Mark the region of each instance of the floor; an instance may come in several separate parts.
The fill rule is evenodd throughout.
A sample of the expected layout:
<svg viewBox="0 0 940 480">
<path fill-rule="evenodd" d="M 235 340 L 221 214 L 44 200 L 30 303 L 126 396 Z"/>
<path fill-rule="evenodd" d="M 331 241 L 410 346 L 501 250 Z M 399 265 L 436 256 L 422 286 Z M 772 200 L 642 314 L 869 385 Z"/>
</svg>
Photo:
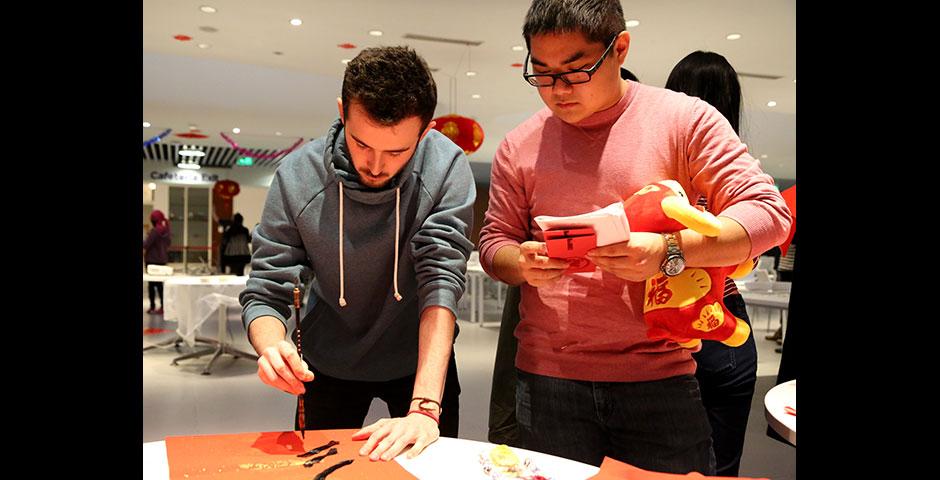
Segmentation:
<svg viewBox="0 0 940 480">
<path fill-rule="evenodd" d="M 178 349 L 171 347 L 153 349 L 142 353 L 144 442 L 163 440 L 166 436 L 233 433 L 253 431 L 280 431 L 292 428 L 295 398 L 265 386 L 257 377 L 257 366 L 254 361 L 223 356 L 214 363 L 210 376 L 201 374 L 210 356 L 182 361 L 176 366 L 170 365 L 173 358 L 193 350 L 184 343 Z M 782 480 L 795 479 L 796 449 L 767 437 L 762 399 L 767 390 L 774 386 L 780 355 L 774 351 L 776 342 L 765 340 L 768 311 L 755 311 L 751 314 L 758 346 L 758 385 L 754 395 L 740 475 Z M 461 385 L 460 438 L 486 441 L 489 395 L 498 328 L 482 327 L 459 319 L 460 333 L 455 345 Z M 176 323 L 163 320 L 161 316 L 142 313 L 144 331 L 143 342 L 145 346 L 173 337 Z M 240 311 L 229 308 L 229 332 L 237 348 L 253 353 L 238 318 Z M 486 301 L 486 320 L 498 320 L 500 305 L 494 295 Z M 388 415 L 383 402 L 375 400 L 365 423 Z M 209 321 L 202 330 L 206 336 L 214 336 L 217 324 Z M 773 315 L 770 322 L 771 328 L 777 328 L 777 318 Z M 462 313 L 468 309 L 462 303 L 461 318 L 470 318 Z M 148 309 L 145 299 L 143 309 Z"/>
</svg>

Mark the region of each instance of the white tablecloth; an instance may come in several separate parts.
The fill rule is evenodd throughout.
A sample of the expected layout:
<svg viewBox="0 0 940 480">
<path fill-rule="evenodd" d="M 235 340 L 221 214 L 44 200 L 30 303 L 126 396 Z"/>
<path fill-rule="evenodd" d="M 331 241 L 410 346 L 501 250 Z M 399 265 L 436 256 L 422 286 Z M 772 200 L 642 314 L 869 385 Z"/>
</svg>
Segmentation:
<svg viewBox="0 0 940 480">
<path fill-rule="evenodd" d="M 769 424 L 775 431 L 792 444 L 796 446 L 796 416 L 786 413 L 785 407 L 789 406 L 796 410 L 796 380 L 792 380 L 771 388 L 765 396 L 764 402 L 765 408 L 765 415 Z"/>
<path fill-rule="evenodd" d="M 400 455 L 395 460 L 411 474 L 422 480 L 489 480 L 489 477 L 483 474 L 479 458 L 479 453 L 488 453 L 494 444 L 469 440 L 442 437 L 437 441 L 428 447 L 416 459 L 407 459 L 405 455 Z M 518 448 L 512 449 L 521 459 L 530 458 L 539 468 L 540 473 L 550 478 L 561 480 L 579 480 L 588 478 L 598 473 L 599 468 L 562 458 Z M 165 441 L 143 443 L 143 480 L 169 480 L 169 471 Z"/>
<path fill-rule="evenodd" d="M 164 284 L 164 319 L 178 321 L 178 334 L 192 347 L 195 343 L 196 333 L 200 326 L 222 307 L 239 306 L 237 297 L 245 287 L 248 276 L 216 275 L 218 276 L 176 276 L 166 277 Z"/>
</svg>

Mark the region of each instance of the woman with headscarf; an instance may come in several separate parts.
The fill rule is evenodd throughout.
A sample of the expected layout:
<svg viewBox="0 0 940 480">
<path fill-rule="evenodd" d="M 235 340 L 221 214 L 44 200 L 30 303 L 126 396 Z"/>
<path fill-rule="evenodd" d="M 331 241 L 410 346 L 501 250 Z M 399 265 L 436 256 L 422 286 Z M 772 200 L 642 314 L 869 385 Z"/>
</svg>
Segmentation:
<svg viewBox="0 0 940 480">
<path fill-rule="evenodd" d="M 163 212 L 159 210 L 154 210 L 151 214 L 150 219 L 153 226 L 143 244 L 144 254 L 145 264 L 164 265 L 168 264 L 168 251 L 171 241 L 170 225 Z M 154 282 L 152 281 L 148 283 L 148 288 L 150 307 L 147 313 L 163 315 L 163 282 Z M 155 296 L 159 296 L 160 302 L 160 309 L 155 309 Z"/>
</svg>

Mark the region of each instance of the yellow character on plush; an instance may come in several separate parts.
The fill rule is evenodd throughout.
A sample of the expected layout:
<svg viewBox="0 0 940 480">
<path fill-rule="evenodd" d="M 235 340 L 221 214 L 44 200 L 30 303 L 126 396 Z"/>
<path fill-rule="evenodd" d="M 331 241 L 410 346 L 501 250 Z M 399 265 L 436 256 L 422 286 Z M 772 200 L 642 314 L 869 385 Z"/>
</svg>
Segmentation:
<svg viewBox="0 0 940 480">
<path fill-rule="evenodd" d="M 724 305 L 723 298 L 726 277 L 741 278 L 753 269 L 753 262 L 748 260 L 739 265 L 723 267 L 687 268 L 676 276 L 668 277 L 661 273 L 647 280 L 645 290 L 644 319 L 648 327 L 647 335 L 652 339 L 669 339 L 686 348 L 692 348 L 700 344 L 702 339 L 716 340 L 733 347 L 742 345 L 751 333 L 746 322 L 734 316 Z M 718 236 L 721 224 L 714 215 L 691 205 L 687 196 L 679 183 L 670 179 L 645 186 L 623 202 L 631 231 L 673 233 L 688 228 L 710 237 Z"/>
</svg>

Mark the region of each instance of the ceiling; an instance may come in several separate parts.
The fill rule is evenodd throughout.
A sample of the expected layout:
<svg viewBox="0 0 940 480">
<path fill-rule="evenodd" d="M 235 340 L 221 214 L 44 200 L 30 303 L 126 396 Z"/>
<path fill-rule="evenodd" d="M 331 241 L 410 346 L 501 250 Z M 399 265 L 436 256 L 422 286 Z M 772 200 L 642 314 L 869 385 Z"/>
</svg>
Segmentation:
<svg viewBox="0 0 940 480">
<path fill-rule="evenodd" d="M 530 0 L 477 0 L 471 3 L 408 0 L 143 0 L 143 119 L 152 125 L 142 130 L 145 141 L 170 128 L 173 132 L 161 142 L 219 147 L 214 160 L 216 166 L 231 166 L 236 154 L 218 133 L 223 132 L 240 146 L 268 153 L 287 148 L 299 140 L 320 137 L 336 117 L 344 64 L 340 60 L 353 58 L 362 48 L 381 45 L 409 45 L 419 52 L 435 70 L 439 102 L 437 115 L 455 112 L 477 119 L 487 134 L 481 149 L 469 156 L 472 162 L 489 162 L 504 134 L 544 106 L 533 88 L 521 80 L 521 69 L 510 65 L 524 60 L 525 52 L 511 50 L 513 45 L 525 45 L 520 30 Z M 640 25 L 628 28 L 632 41 L 625 65 L 644 83 L 662 87 L 673 65 L 692 50 L 708 50 L 724 54 L 740 73 L 780 78 L 740 77 L 743 91 L 742 137 L 767 172 L 778 178 L 795 178 L 796 47 L 795 0 L 639 0 L 622 2 L 626 18 L 640 20 Z M 483 42 L 477 46 L 404 39 L 408 33 Z M 210 137 L 198 140 L 175 137 L 193 128 Z M 204 4 L 217 8 L 216 14 L 199 11 Z M 293 17 L 304 20 L 297 28 L 288 23 Z M 740 40 L 726 40 L 729 33 L 741 33 Z M 193 38 L 184 42 L 172 37 L 182 34 Z M 369 30 L 382 30 L 383 36 L 370 36 Z M 468 64 L 478 75 L 465 76 Z M 344 43 L 355 44 L 353 49 L 339 48 Z"/>
</svg>

